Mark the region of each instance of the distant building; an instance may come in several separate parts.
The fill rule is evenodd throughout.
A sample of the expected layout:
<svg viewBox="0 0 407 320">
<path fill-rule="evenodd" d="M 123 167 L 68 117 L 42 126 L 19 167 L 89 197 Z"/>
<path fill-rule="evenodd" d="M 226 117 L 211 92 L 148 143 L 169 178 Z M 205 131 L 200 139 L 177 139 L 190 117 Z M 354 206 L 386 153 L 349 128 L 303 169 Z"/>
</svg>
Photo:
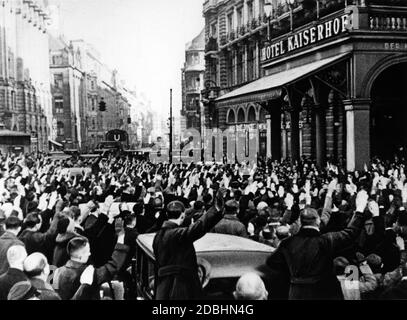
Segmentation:
<svg viewBox="0 0 407 320">
<path fill-rule="evenodd" d="M 49 35 L 50 53 L 50 68 L 52 80 L 51 84 L 53 99 L 53 122 L 54 122 L 52 138 L 50 142 L 58 147 L 62 145 L 69 149 L 81 149 L 86 139 L 85 106 L 86 102 L 85 87 L 85 76 L 82 65 L 82 54 L 79 48 L 75 49 L 73 45 L 65 40 L 62 36 L 56 37 Z"/>
<path fill-rule="evenodd" d="M 48 47 L 46 2 L 38 1 L 5 0 L 0 7 L 0 27 L 2 31 L 0 50 L 0 119 L 5 125 L 5 129 L 31 134 L 31 151 L 46 151 L 48 147 L 48 140 L 52 127 L 52 115 Z"/>
<path fill-rule="evenodd" d="M 196 128 L 199 132 L 201 129 L 202 118 L 201 120 L 202 112 L 200 94 L 204 87 L 205 57 L 205 30 L 202 30 L 201 33 L 186 45 L 185 58 L 185 63 L 182 72 L 182 106 L 181 115 L 185 117 L 185 124 L 182 120 L 183 131 L 185 129 Z"/>
<path fill-rule="evenodd" d="M 50 35 L 50 67 L 52 78 L 52 89 L 54 106 L 53 110 L 56 145 L 62 144 L 65 149 L 77 149 L 81 151 L 89 151 L 96 148 L 99 143 L 105 140 L 106 133 L 111 130 L 118 129 L 124 130 L 131 136 L 131 125 L 130 110 L 131 106 L 128 97 L 128 92 L 124 85 L 119 83 L 117 71 L 109 69 L 100 59 L 99 53 L 89 44 L 82 40 L 67 41 L 61 36 L 57 37 Z M 106 104 L 106 111 L 102 112 L 98 107 L 102 99 Z"/>
</svg>

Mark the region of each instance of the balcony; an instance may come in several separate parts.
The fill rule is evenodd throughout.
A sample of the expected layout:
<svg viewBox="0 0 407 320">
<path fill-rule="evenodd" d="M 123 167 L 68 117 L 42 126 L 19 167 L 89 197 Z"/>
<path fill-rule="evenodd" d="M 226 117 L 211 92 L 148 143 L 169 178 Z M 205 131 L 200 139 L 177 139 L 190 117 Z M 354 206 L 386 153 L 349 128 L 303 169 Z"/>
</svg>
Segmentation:
<svg viewBox="0 0 407 320">
<path fill-rule="evenodd" d="M 285 4 L 280 3 L 273 12 L 271 16 L 265 14 L 251 20 L 242 26 L 230 32 L 226 35 L 222 35 L 220 38 L 219 44 L 222 49 L 241 39 L 248 37 L 259 32 L 265 32 L 262 30 L 266 29 L 269 21 L 270 20 L 272 38 L 278 37 L 289 32 L 290 30 L 290 8 Z M 296 29 L 301 27 L 309 23 L 317 20 L 316 4 L 315 0 L 297 0 L 293 6 L 293 28 Z M 339 0 L 335 1 L 325 0 L 319 0 L 319 18 L 323 18 L 323 17 L 345 8 L 345 4 L 351 5 L 353 0 Z M 380 0 L 371 0 L 377 2 Z M 397 2 L 400 0 L 392 0 Z"/>
<path fill-rule="evenodd" d="M 403 32 L 407 31 L 407 8 L 389 10 L 389 9 L 384 10 L 379 8 L 377 9 L 373 8 L 369 10 L 368 17 L 369 29 L 374 31 Z"/>
<path fill-rule="evenodd" d="M 218 43 L 217 38 L 211 37 L 210 37 L 205 46 L 205 51 L 206 53 L 210 53 L 217 52 L 218 50 Z"/>
</svg>

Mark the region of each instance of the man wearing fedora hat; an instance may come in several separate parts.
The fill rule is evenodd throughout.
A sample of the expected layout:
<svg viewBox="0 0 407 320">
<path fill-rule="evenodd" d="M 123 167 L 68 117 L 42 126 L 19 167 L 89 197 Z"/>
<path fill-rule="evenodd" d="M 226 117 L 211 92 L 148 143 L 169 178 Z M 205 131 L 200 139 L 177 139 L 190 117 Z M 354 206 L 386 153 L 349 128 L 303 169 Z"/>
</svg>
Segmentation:
<svg viewBox="0 0 407 320">
<path fill-rule="evenodd" d="M 268 259 L 267 264 L 271 269 L 272 298 L 277 299 L 303 300 L 324 299 L 343 299 L 341 287 L 333 271 L 333 260 L 338 250 L 345 248 L 353 242 L 361 232 L 365 219 L 364 212 L 367 206 L 368 198 L 367 192 L 363 190 L 358 193 L 356 200 L 356 211 L 348 227 L 341 231 L 320 234 L 321 218 L 315 209 L 307 207 L 300 214 L 301 228 L 299 233 L 281 242 L 280 246 Z M 373 215 L 378 214 L 378 205 L 372 201 L 368 206 Z"/>
<path fill-rule="evenodd" d="M 181 227 L 185 218 L 185 206 L 179 201 L 174 201 L 168 204 L 167 209 L 167 213 L 169 220 L 164 223 L 161 229 L 156 235 L 153 242 L 153 246 L 154 252 L 158 266 L 158 274 L 156 295 L 155 300 L 173 300 L 200 299 L 202 294 L 202 285 L 198 276 L 198 267 L 196 253 L 194 247 L 194 242 L 202 237 L 208 232 L 222 219 L 224 203 L 224 194 L 221 190 L 217 196 L 215 204 L 211 209 L 193 224 L 188 227 Z"/>
</svg>

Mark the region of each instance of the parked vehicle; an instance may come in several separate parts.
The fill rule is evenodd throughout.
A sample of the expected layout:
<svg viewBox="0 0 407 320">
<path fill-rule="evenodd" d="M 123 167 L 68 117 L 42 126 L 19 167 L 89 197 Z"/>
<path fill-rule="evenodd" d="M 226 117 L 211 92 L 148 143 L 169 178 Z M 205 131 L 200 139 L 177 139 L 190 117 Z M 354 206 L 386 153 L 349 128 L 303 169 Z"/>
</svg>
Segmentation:
<svg viewBox="0 0 407 320">
<path fill-rule="evenodd" d="M 272 247 L 245 238 L 229 235 L 209 233 L 194 243 L 200 271 L 203 276 L 204 299 L 213 300 L 228 300 L 233 298 L 232 294 L 238 279 L 245 273 L 255 271 L 266 262 L 266 260 L 274 250 Z M 137 244 L 136 258 L 133 262 L 133 276 L 137 284 L 137 292 L 139 299 L 154 300 L 155 298 L 156 286 L 154 281 L 157 276 L 158 271 L 152 246 L 155 234 L 143 234 L 138 237 Z"/>
</svg>

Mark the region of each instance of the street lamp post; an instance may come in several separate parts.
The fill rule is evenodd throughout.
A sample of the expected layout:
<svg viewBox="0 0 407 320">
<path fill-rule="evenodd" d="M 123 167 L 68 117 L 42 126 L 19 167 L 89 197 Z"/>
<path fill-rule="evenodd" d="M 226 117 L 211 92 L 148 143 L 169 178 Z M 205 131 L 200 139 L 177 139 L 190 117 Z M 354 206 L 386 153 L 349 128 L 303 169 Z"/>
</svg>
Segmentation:
<svg viewBox="0 0 407 320">
<path fill-rule="evenodd" d="M 286 0 L 287 5 L 289 6 L 290 14 L 290 30 L 292 33 L 293 29 L 293 12 L 295 1 L 296 0 Z"/>
<path fill-rule="evenodd" d="M 209 121 L 212 125 L 213 115 L 213 109 L 210 108 L 213 107 L 214 100 L 215 101 L 219 94 L 220 89 L 215 82 L 211 80 L 207 80 L 204 85 L 205 89 L 201 91 L 200 98 L 201 96 L 202 106 L 208 106 L 210 107 L 209 114 Z M 204 162 L 204 151 L 203 146 L 202 144 L 201 156 Z M 203 128 L 204 128 L 204 121 L 202 121 Z M 204 137 L 201 137 L 202 142 Z"/>
<path fill-rule="evenodd" d="M 172 101 L 172 89 L 170 89 L 170 127 L 169 144 L 169 163 L 172 164 L 172 160 L 173 144 L 173 118 Z"/>
<path fill-rule="evenodd" d="M 271 40 L 271 25 L 272 9 L 272 3 L 268 2 L 264 3 L 265 8 L 266 7 L 270 6 L 271 7 L 270 12 L 267 16 L 267 24 L 268 22 L 267 29 L 267 41 L 270 42 Z"/>
</svg>

